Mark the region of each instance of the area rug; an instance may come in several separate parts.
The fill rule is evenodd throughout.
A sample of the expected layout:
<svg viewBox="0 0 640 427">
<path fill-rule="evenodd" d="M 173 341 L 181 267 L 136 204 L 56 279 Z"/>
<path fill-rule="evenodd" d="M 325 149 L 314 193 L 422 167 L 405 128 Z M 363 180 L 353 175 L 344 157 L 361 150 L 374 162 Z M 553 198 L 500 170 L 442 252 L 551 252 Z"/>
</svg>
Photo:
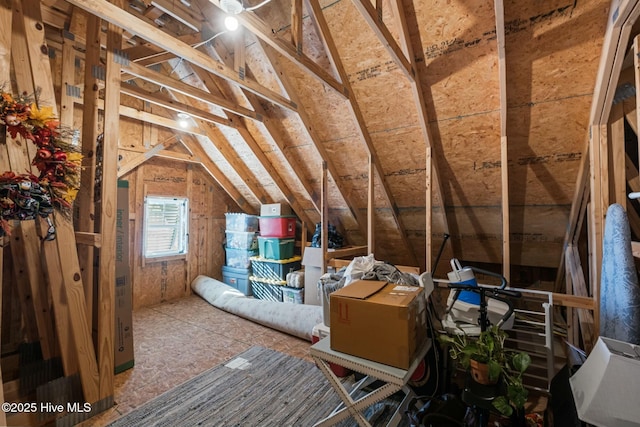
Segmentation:
<svg viewBox="0 0 640 427">
<path fill-rule="evenodd" d="M 339 404 L 339 399 L 321 372 L 313 363 L 272 350 L 256 346 L 224 363 L 209 370 L 152 400 L 112 423 L 111 427 L 172 426 L 210 426 L 221 427 L 232 426 L 253 427 L 285 426 L 308 427 L 325 417 Z M 383 402 L 367 411 L 366 416 L 371 421 L 383 418 L 392 413 L 391 404 Z M 344 420 L 339 426 L 357 426 L 354 420 Z"/>
</svg>

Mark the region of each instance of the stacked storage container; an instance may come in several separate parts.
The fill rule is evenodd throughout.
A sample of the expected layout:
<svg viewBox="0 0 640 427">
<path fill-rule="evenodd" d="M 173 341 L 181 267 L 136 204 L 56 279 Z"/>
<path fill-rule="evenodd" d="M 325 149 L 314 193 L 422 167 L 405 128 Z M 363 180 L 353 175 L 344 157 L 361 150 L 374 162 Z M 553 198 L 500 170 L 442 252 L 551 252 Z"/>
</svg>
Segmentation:
<svg viewBox="0 0 640 427">
<path fill-rule="evenodd" d="M 258 248 L 257 233 L 259 225 L 257 216 L 240 213 L 226 213 L 226 243 L 225 247 L 226 255 L 226 265 L 222 267 L 223 282 L 234 287 L 246 295 L 252 295 L 252 290 L 250 280 L 250 259 L 258 254 Z"/>
<path fill-rule="evenodd" d="M 296 216 L 286 215 L 281 215 L 281 204 L 263 205 L 259 219 L 260 234 L 258 238 L 259 256 L 251 258 L 252 274 L 250 281 L 253 290 L 253 294 L 256 298 L 279 301 L 302 303 L 303 289 L 287 287 L 287 274 L 301 268 L 301 256 L 294 256 L 296 224 Z M 275 213 L 275 215 L 263 215 L 268 214 Z"/>
</svg>

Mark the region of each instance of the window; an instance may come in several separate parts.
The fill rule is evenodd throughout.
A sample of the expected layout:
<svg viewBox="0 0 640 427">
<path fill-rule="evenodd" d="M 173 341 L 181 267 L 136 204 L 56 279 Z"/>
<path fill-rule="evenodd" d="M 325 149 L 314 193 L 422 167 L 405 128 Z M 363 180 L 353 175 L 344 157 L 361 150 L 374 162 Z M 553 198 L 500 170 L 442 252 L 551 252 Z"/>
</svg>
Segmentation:
<svg viewBox="0 0 640 427">
<path fill-rule="evenodd" d="M 146 196 L 145 201 L 144 246 L 144 257 L 149 258 L 182 255 L 187 253 L 188 237 L 188 199 L 184 198 Z"/>
</svg>

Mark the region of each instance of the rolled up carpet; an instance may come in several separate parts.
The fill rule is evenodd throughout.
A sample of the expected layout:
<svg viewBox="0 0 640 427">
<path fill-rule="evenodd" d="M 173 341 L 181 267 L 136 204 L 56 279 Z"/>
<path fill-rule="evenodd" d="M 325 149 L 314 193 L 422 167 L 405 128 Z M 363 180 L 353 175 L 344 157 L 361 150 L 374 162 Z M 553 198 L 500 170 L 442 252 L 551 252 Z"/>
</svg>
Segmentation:
<svg viewBox="0 0 640 427">
<path fill-rule="evenodd" d="M 215 307 L 268 327 L 311 341 L 314 326 L 322 322 L 322 307 L 314 305 L 285 303 L 258 299 L 246 296 L 234 288 L 218 280 L 200 274 L 191 284 L 193 291 Z"/>
</svg>

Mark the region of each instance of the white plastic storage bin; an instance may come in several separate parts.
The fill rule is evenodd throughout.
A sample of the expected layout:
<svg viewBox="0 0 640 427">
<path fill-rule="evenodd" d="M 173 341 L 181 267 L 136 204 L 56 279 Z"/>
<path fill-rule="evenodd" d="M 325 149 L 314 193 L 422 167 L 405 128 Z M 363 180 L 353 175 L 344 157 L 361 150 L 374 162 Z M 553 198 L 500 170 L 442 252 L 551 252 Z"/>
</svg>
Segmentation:
<svg viewBox="0 0 640 427">
<path fill-rule="evenodd" d="M 226 230 L 229 231 L 254 232 L 257 232 L 259 228 L 259 222 L 258 217 L 254 215 L 250 215 L 242 213 L 225 213 L 226 225 Z"/>
<path fill-rule="evenodd" d="M 236 231 L 226 230 L 226 247 L 236 249 L 254 250 L 258 249 L 258 239 L 257 241 L 258 234 L 255 232 L 250 232 Z"/>
</svg>

